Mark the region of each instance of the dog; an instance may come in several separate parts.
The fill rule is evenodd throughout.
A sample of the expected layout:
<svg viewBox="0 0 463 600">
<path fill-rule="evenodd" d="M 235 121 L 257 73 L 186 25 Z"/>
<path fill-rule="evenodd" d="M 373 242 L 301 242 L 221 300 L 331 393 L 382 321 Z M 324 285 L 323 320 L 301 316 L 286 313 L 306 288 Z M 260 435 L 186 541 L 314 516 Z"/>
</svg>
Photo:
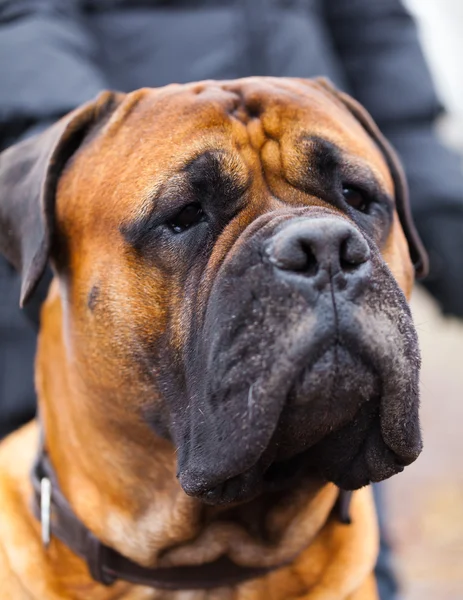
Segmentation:
<svg viewBox="0 0 463 600">
<path fill-rule="evenodd" d="M 49 261 L 55 274 L 42 310 L 36 364 L 39 418 L 7 438 L 0 446 L 0 586 L 2 600 L 108 599 L 371 600 L 378 597 L 373 572 L 379 539 L 369 484 L 395 475 L 419 456 L 421 443 L 418 409 L 420 354 L 408 302 L 415 276 L 426 272 L 426 256 L 412 223 L 403 172 L 395 154 L 363 107 L 323 79 L 305 80 L 256 77 L 233 81 L 210 81 L 123 93 L 105 92 L 40 134 L 6 150 L 0 158 L 0 249 L 22 275 L 21 305 L 27 304 Z M 339 490 L 353 490 L 348 519 L 335 516 Z"/>
</svg>

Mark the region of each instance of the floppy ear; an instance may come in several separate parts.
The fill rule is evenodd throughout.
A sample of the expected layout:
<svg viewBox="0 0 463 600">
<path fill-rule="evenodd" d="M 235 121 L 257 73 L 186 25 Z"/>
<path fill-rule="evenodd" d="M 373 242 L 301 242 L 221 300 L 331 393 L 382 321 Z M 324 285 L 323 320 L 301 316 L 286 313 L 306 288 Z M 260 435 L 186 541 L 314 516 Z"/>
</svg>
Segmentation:
<svg viewBox="0 0 463 600">
<path fill-rule="evenodd" d="M 0 156 L 0 251 L 22 275 L 20 302 L 21 307 L 27 302 L 43 274 L 50 252 L 54 230 L 55 195 L 59 178 L 67 162 L 96 124 L 100 124 L 121 102 L 123 95 L 111 92 L 103 92 L 94 100 L 73 111 L 41 134 L 26 140 L 5 150 Z"/>
<path fill-rule="evenodd" d="M 416 230 L 410 208 L 408 186 L 402 165 L 395 151 L 383 135 L 370 115 L 363 106 L 347 94 L 338 90 L 328 79 L 321 77 L 315 79 L 315 82 L 331 95 L 338 99 L 350 112 L 363 127 L 375 142 L 383 154 L 389 167 L 394 182 L 396 206 L 400 221 L 409 246 L 409 250 L 415 269 L 416 276 L 421 279 L 428 274 L 428 259 L 427 254 Z"/>
</svg>

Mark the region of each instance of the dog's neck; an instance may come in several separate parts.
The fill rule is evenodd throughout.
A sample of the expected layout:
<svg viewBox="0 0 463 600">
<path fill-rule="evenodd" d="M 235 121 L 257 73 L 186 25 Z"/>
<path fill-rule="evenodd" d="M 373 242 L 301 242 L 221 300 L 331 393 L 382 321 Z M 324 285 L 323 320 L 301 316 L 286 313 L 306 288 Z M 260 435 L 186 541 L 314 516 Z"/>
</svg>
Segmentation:
<svg viewBox="0 0 463 600">
<path fill-rule="evenodd" d="M 224 553 L 237 563 L 250 566 L 269 566 L 288 562 L 309 546 L 328 518 L 337 495 L 337 489 L 331 485 L 311 484 L 269 507 L 268 499 L 255 500 L 255 505 L 229 511 L 226 515 L 217 509 L 206 507 L 183 492 L 176 478 L 175 451 L 171 443 L 158 437 L 141 421 L 128 414 L 122 416 L 112 409 L 110 400 L 81 393 L 78 379 L 70 380 L 70 373 L 76 374 L 76 370 L 67 368 L 68 357 L 63 338 L 61 307 L 58 294 L 52 291 L 43 309 L 42 321 L 45 325 L 40 336 L 37 359 L 37 383 L 40 411 L 44 429 L 46 448 L 57 475 L 61 489 L 78 517 L 101 541 L 143 566 L 194 565 L 212 561 Z M 61 566 L 64 559 L 77 560 L 68 551 L 56 557 Z M 108 589 L 105 599 L 111 597 Z M 257 523 L 256 515 L 263 518 Z M 82 577 L 89 577 L 83 570 Z"/>
</svg>

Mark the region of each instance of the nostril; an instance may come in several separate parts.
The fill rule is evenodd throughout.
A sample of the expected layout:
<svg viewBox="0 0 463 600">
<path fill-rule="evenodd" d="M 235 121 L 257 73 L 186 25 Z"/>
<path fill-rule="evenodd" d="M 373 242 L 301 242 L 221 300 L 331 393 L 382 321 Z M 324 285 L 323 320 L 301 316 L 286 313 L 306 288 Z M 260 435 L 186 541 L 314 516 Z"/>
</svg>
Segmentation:
<svg viewBox="0 0 463 600">
<path fill-rule="evenodd" d="M 319 267 L 318 261 L 314 252 L 310 244 L 301 240 L 301 246 L 305 255 L 305 263 L 302 269 L 298 269 L 308 276 L 314 276 L 318 273 Z"/>
<path fill-rule="evenodd" d="M 274 240 L 272 244 L 268 246 L 265 252 L 270 262 L 280 269 L 303 274 L 307 276 L 312 276 L 316 275 L 319 269 L 318 259 L 310 241 L 295 236 L 290 238 L 285 238 Z"/>
<path fill-rule="evenodd" d="M 349 235 L 349 236 L 342 240 L 339 248 L 340 256 L 340 267 L 345 272 L 351 272 L 357 269 L 369 259 L 370 255 L 370 251 L 368 246 L 362 238 L 356 235 L 354 236 Z"/>
<path fill-rule="evenodd" d="M 351 254 L 348 250 L 347 245 L 348 247 L 348 239 L 346 239 L 341 242 L 340 249 L 340 266 L 342 271 L 347 272 L 351 272 L 357 269 L 361 263 L 358 262 Z"/>
</svg>

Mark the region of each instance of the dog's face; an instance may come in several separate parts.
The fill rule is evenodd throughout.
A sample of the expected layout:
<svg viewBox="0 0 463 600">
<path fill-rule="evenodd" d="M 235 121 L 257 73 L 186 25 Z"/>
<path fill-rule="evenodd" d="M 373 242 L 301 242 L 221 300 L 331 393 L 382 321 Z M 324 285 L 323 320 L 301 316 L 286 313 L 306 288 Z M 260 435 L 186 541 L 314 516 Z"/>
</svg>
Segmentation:
<svg viewBox="0 0 463 600">
<path fill-rule="evenodd" d="M 185 491 L 210 503 L 241 502 L 267 490 L 280 489 L 306 477 L 322 477 L 350 490 L 390 476 L 414 460 L 421 450 L 418 416 L 419 350 L 407 301 L 413 279 L 413 267 L 395 203 L 396 189 L 383 151 L 342 101 L 323 84 L 258 78 L 226 83 L 210 82 L 135 92 L 112 100 L 111 112 L 97 123 L 58 178 L 51 239 L 53 263 L 60 283 L 67 350 L 88 396 L 111 398 L 115 409 L 139 416 L 155 433 L 171 438 L 178 450 L 178 478 Z"/>
</svg>

